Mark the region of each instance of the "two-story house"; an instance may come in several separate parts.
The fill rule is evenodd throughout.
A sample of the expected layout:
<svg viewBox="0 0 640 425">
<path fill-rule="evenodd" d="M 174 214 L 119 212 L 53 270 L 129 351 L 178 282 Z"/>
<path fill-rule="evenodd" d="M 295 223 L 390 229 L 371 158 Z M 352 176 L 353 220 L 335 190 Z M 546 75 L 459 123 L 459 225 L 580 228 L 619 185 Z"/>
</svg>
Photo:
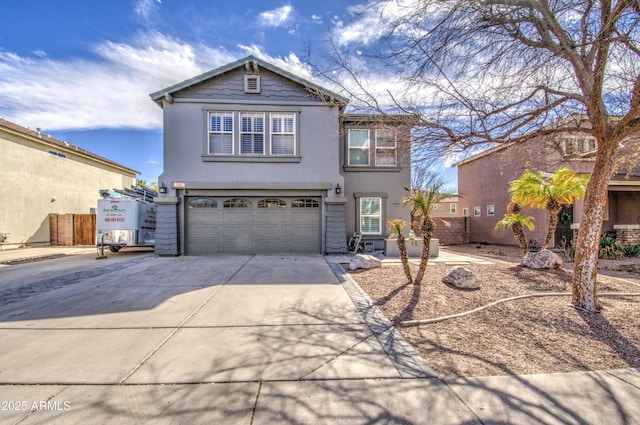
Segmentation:
<svg viewBox="0 0 640 425">
<path fill-rule="evenodd" d="M 563 133 L 552 136 L 542 136 L 516 143 L 501 145 L 485 151 L 457 163 L 460 199 L 458 208 L 468 221 L 469 241 L 511 245 L 515 245 L 512 232 L 495 227 L 497 222 L 503 218 L 511 197 L 509 190 L 510 182 L 520 177 L 528 169 L 539 171 L 548 176 L 561 167 L 569 168 L 583 174 L 590 174 L 594 164 L 597 145 L 595 138 L 582 133 Z M 610 180 L 602 233 L 610 232 L 617 234 L 620 241 L 636 243 L 640 240 L 640 164 L 638 154 L 638 138 L 632 138 L 622 145 L 618 155 L 618 166 L 616 174 Z M 583 207 L 583 200 L 577 200 L 574 205 L 565 206 L 560 215 L 552 246 L 572 239 L 579 228 Z M 524 208 L 524 214 L 534 216 L 535 229 L 531 231 L 525 230 L 528 238 L 543 242 L 547 231 L 547 210 Z"/>
<path fill-rule="evenodd" d="M 164 111 L 164 170 L 159 179 L 158 216 L 156 235 L 156 254 L 161 255 L 284 253 L 345 253 L 348 236 L 354 232 L 361 232 L 369 246 L 382 249 L 387 232 L 386 221 L 399 216 L 409 221 L 409 210 L 401 206 L 403 187 L 410 184 L 409 131 L 397 118 L 343 114 L 349 99 L 252 56 L 250 56 L 149 95 Z"/>
</svg>

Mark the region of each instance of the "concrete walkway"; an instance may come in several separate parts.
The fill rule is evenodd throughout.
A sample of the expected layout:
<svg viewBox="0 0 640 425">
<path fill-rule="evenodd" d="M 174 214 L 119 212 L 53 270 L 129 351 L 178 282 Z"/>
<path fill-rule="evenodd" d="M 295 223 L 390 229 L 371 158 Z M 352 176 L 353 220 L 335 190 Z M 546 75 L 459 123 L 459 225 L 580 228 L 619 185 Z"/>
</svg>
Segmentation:
<svg viewBox="0 0 640 425">
<path fill-rule="evenodd" d="M 0 423 L 34 424 L 149 423 L 235 423 L 258 424 L 287 423 L 427 423 L 434 424 L 511 423 L 640 423 L 637 401 L 640 396 L 640 372 L 632 369 L 604 372 L 440 380 L 337 264 L 330 264 L 321 256 L 233 256 L 158 258 L 149 253 L 111 254 L 107 260 L 95 260 L 95 253 L 61 257 L 54 260 L 6 266 L 0 269 Z"/>
</svg>

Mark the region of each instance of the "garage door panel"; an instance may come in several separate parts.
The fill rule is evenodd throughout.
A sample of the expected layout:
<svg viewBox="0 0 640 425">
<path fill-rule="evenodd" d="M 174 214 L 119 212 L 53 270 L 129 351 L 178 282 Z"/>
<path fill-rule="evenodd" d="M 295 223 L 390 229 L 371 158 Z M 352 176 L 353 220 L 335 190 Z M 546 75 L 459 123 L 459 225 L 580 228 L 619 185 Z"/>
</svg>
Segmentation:
<svg viewBox="0 0 640 425">
<path fill-rule="evenodd" d="M 238 210 L 234 209 L 230 209 L 222 212 L 222 224 L 254 224 L 254 212 L 252 211 Z"/>
<path fill-rule="evenodd" d="M 210 197 L 217 202 L 217 208 L 191 208 L 187 210 L 186 246 L 188 254 L 217 254 L 230 253 L 243 254 L 266 253 L 321 253 L 321 209 L 312 205 L 320 205 L 320 198 L 313 198 L 316 202 L 308 202 L 312 208 L 292 207 L 293 201 L 300 197 L 278 198 L 285 201 L 285 208 L 261 207 L 266 203 L 260 202 L 272 196 L 246 198 L 251 208 L 223 208 L 226 198 Z"/>
</svg>

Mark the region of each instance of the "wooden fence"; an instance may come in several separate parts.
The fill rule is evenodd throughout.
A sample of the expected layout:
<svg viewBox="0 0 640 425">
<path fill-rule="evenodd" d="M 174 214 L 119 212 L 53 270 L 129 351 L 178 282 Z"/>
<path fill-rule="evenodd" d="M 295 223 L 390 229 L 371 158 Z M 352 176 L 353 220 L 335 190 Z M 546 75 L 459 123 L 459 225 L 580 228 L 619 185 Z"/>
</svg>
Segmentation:
<svg viewBox="0 0 640 425">
<path fill-rule="evenodd" d="M 51 245 L 56 246 L 86 245 L 96 245 L 96 214 L 49 214 L 50 224 L 50 241 Z"/>
</svg>

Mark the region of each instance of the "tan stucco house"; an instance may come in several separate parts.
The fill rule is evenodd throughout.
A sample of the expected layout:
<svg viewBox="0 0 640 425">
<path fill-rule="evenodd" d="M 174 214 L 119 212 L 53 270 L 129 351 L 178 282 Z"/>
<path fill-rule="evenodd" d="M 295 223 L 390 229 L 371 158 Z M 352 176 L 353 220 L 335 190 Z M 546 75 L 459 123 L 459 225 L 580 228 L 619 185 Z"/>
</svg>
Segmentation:
<svg viewBox="0 0 640 425">
<path fill-rule="evenodd" d="M 48 245 L 50 241 L 49 214 L 90 214 L 95 212 L 100 189 L 122 189 L 131 187 L 135 182 L 137 171 L 95 154 L 79 147 L 34 130 L 0 119 L 0 158 L 2 158 L 2 183 L 0 187 L 0 233 L 5 234 L 5 239 L 2 243 L 2 249 L 12 248 L 28 245 Z"/>
</svg>

